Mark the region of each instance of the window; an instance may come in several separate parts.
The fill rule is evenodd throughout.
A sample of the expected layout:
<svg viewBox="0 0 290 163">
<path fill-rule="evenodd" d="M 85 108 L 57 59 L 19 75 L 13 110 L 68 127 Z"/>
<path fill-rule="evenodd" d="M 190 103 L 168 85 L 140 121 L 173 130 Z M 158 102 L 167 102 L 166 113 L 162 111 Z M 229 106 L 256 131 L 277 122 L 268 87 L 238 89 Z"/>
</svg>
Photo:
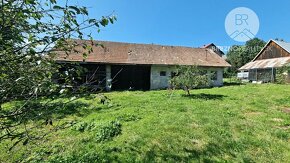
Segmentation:
<svg viewBox="0 0 290 163">
<path fill-rule="evenodd" d="M 166 71 L 160 71 L 160 76 L 166 76 Z"/>
<path fill-rule="evenodd" d="M 217 71 L 211 71 L 210 74 L 211 80 L 217 80 Z"/>
</svg>

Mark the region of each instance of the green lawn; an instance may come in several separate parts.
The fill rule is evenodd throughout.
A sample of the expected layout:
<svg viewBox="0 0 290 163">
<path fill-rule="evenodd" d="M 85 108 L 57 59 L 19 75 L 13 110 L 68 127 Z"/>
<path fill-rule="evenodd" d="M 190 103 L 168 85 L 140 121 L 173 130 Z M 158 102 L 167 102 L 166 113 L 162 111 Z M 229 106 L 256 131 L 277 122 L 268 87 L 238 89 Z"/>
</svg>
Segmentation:
<svg viewBox="0 0 290 163">
<path fill-rule="evenodd" d="M 181 91 L 170 92 L 166 90 L 162 91 L 136 92 L 114 92 L 104 94 L 112 100 L 107 105 L 101 105 L 99 97 L 84 98 L 71 103 L 53 117 L 62 119 L 59 123 L 70 122 L 75 125 L 51 134 L 43 140 L 25 145 L 18 145 L 11 151 L 7 151 L 11 142 L 3 142 L 0 146 L 0 162 L 29 162 L 33 161 L 38 162 L 48 161 L 53 162 L 80 162 L 111 161 L 130 162 L 135 161 L 150 162 L 154 161 L 161 162 L 201 162 L 286 162 L 290 160 L 290 113 L 286 112 L 290 110 L 290 85 L 277 85 L 271 84 L 257 85 L 249 84 L 245 85 L 228 86 L 220 88 L 193 90 L 191 97 L 184 96 L 185 92 Z M 52 129 L 48 125 L 47 130 Z"/>
</svg>

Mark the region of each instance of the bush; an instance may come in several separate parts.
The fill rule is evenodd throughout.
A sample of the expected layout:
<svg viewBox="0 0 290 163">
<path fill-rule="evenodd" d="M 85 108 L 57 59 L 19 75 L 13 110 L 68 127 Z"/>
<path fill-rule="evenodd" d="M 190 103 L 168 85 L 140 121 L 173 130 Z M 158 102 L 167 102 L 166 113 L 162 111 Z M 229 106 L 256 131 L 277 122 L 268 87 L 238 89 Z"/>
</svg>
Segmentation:
<svg viewBox="0 0 290 163">
<path fill-rule="evenodd" d="M 117 135 L 121 134 L 121 123 L 120 123 L 117 121 L 111 121 L 111 122 L 104 124 L 102 124 L 102 125 L 98 127 L 96 135 L 96 140 L 99 142 L 110 140 L 114 137 L 119 136 Z"/>
<path fill-rule="evenodd" d="M 99 124 L 95 122 L 81 122 L 76 124 L 72 129 L 77 131 L 84 132 L 86 131 L 91 132 L 96 132 L 96 138 L 97 142 L 100 142 L 110 140 L 114 137 L 119 135 L 120 133 L 121 135 L 121 123 L 118 121 L 109 121 L 111 122 L 103 123 Z"/>
<path fill-rule="evenodd" d="M 77 131 L 83 132 L 87 129 L 88 123 L 86 122 L 79 122 L 81 123 L 77 123 L 77 124 L 73 126 L 73 129 Z"/>
<path fill-rule="evenodd" d="M 286 84 L 288 81 L 288 76 L 290 72 L 290 66 L 283 66 L 285 67 L 277 68 L 276 71 L 276 81 L 274 81 L 278 84 Z"/>
</svg>

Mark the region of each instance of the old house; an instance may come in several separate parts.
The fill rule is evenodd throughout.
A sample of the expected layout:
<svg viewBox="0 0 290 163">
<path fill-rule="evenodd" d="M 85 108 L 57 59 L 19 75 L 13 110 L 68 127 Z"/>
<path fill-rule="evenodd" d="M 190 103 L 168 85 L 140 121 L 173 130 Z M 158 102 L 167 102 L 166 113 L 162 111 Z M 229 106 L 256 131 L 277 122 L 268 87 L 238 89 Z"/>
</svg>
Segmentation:
<svg viewBox="0 0 290 163">
<path fill-rule="evenodd" d="M 88 69 L 90 74 L 92 74 L 97 70 L 98 70 L 95 76 L 97 76 L 101 82 L 105 80 L 106 88 L 114 90 L 124 90 L 129 89 L 144 90 L 161 89 L 169 87 L 169 81 L 174 73 L 177 65 L 196 65 L 204 69 L 209 72 L 214 74 L 211 80 L 213 86 L 223 86 L 223 68 L 231 66 L 211 49 L 201 48 L 195 48 L 175 46 L 166 46 L 150 44 L 138 44 L 114 42 L 96 41 L 95 43 L 101 44 L 103 46 L 93 46 L 93 52 L 84 59 L 82 53 L 76 53 L 76 51 L 84 51 L 82 47 L 80 46 L 75 47 L 75 51 L 72 51 L 68 56 L 63 52 L 58 52 L 58 55 L 56 59 L 58 63 L 66 63 L 77 62 Z M 86 43 L 90 44 L 91 41 L 84 41 L 76 40 L 79 44 Z M 84 76 L 83 83 L 90 77 Z"/>
<path fill-rule="evenodd" d="M 221 49 L 217 47 L 214 43 L 209 43 L 211 44 L 204 45 L 203 48 L 210 49 L 214 51 L 216 53 L 221 57 L 224 57 L 225 56 L 224 52 L 220 50 Z"/>
<path fill-rule="evenodd" d="M 275 81 L 276 77 L 276 69 L 287 65 L 290 63 L 290 43 L 282 42 L 280 41 L 270 40 L 266 45 L 256 56 L 253 60 L 240 68 L 241 73 L 239 73 L 239 76 L 243 76 L 243 78 L 246 78 L 251 81 L 267 82 L 271 82 Z M 289 79 L 289 75 L 288 73 L 288 77 Z"/>
</svg>

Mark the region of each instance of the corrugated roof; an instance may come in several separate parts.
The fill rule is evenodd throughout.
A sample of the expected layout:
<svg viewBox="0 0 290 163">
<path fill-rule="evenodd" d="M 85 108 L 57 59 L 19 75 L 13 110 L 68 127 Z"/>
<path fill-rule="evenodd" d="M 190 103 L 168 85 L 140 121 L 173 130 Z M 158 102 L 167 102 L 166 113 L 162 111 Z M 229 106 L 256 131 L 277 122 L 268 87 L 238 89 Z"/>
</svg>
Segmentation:
<svg viewBox="0 0 290 163">
<path fill-rule="evenodd" d="M 273 68 L 281 67 L 287 64 L 288 63 L 290 63 L 290 57 L 281 57 L 283 58 L 278 58 L 268 59 L 253 61 L 248 63 L 240 68 L 239 70 L 243 70 L 258 69 L 270 68 L 275 67 Z"/>
<path fill-rule="evenodd" d="M 97 41 L 93 41 L 104 46 L 93 46 L 93 53 L 89 54 L 85 61 L 88 62 L 100 63 L 123 64 L 145 64 L 168 65 L 194 65 L 210 67 L 228 67 L 232 66 L 214 52 L 208 49 L 202 48 L 196 48 L 173 46 L 167 46 L 148 44 L 143 44 L 121 43 L 117 42 Z M 82 62 L 83 58 L 82 53 L 85 52 L 81 45 L 75 47 L 75 50 L 81 52 L 79 53 L 73 51 L 67 56 L 64 52 L 56 50 L 57 54 L 56 61 L 75 61 Z M 91 41 L 73 40 L 79 44 L 85 43 L 91 44 Z"/>
</svg>

